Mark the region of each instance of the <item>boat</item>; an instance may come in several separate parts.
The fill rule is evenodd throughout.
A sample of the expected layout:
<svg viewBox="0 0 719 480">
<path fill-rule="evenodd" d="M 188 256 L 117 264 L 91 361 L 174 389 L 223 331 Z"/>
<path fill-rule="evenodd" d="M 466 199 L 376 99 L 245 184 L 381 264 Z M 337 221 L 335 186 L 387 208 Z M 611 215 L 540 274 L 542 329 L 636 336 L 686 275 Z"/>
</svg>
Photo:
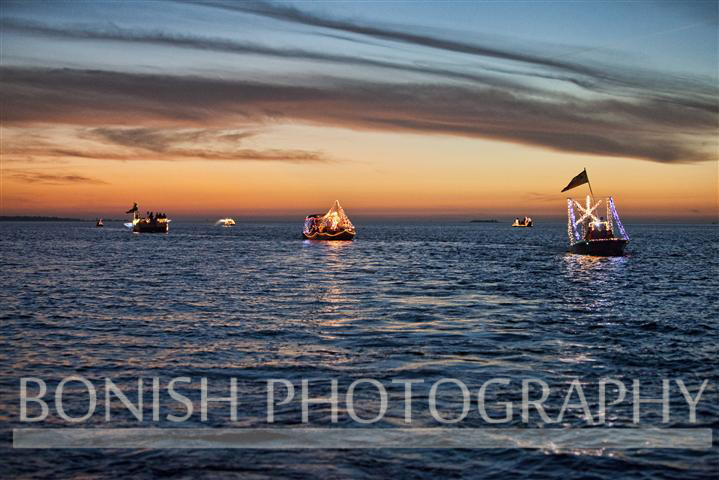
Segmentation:
<svg viewBox="0 0 719 480">
<path fill-rule="evenodd" d="M 236 225 L 236 223 L 234 219 L 230 218 L 224 218 L 217 221 L 216 224 L 220 224 L 224 227 L 232 227 Z"/>
<path fill-rule="evenodd" d="M 571 253 L 596 256 L 623 256 L 625 248 L 629 241 L 629 237 L 619 217 L 612 196 L 603 198 L 594 202 L 591 196 L 587 195 L 584 207 L 576 200 L 567 198 L 569 249 Z M 606 209 L 606 216 L 599 216 L 597 212 L 603 204 Z"/>
<path fill-rule="evenodd" d="M 525 216 L 523 220 L 516 218 L 511 226 L 514 227 L 523 227 L 527 228 L 533 226 L 533 220 L 529 217 Z"/>
<path fill-rule="evenodd" d="M 564 192 L 584 184 L 588 184 L 590 195 L 586 196 L 585 205 L 571 198 L 567 198 L 567 231 L 569 243 L 569 251 L 575 254 L 597 256 L 623 256 L 625 248 L 630 239 L 619 217 L 612 196 L 595 200 L 586 169 L 576 175 L 562 191 Z M 601 216 L 598 212 L 602 204 L 606 210 L 605 216 Z"/>
<path fill-rule="evenodd" d="M 99 218 L 96 222 L 96 227 L 99 228 L 104 227 L 104 225 L 103 218 Z"/>
<path fill-rule="evenodd" d="M 135 202 L 132 208 L 125 213 L 133 213 L 133 218 L 131 223 L 125 223 L 125 226 L 132 229 L 133 233 L 168 233 L 170 220 L 164 213 L 157 213 L 149 212 L 144 216 L 140 216 L 139 211 L 138 204 Z"/>
<path fill-rule="evenodd" d="M 305 219 L 303 234 L 303 239 L 316 240 L 353 240 L 356 234 L 355 228 L 345 213 L 337 199 L 334 204 L 328 212 L 324 214 L 316 214 L 308 215 Z"/>
</svg>

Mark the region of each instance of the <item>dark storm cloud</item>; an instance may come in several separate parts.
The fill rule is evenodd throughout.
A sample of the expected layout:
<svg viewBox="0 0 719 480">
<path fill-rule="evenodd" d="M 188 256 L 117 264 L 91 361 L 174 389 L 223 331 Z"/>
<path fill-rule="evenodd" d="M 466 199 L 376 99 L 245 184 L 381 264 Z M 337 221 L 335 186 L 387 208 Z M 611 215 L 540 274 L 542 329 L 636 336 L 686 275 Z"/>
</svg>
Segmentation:
<svg viewBox="0 0 719 480">
<path fill-rule="evenodd" d="M 667 163 L 692 162 L 715 159 L 717 120 L 715 113 L 657 100 L 589 100 L 568 96 L 535 96 L 504 90 L 440 84 L 401 84 L 355 81 L 334 78 L 288 79 L 288 85 L 188 76 L 157 75 L 65 69 L 55 70 L 5 67 L 0 70 L 3 124 L 60 123 L 84 126 L 105 125 L 143 125 L 149 128 L 226 128 L 227 124 L 260 125 L 282 121 L 295 121 L 348 128 L 446 134 L 492 139 L 544 147 L 569 152 L 632 157 Z M 146 132 L 129 130 L 131 136 L 144 138 L 144 145 L 160 149 L 169 147 Z M 288 161 L 320 161 L 312 151 L 285 157 Z M 114 143 L 129 142 L 126 131 L 114 137 Z M 259 157 L 270 160 L 275 156 L 271 154 Z M 263 152 L 243 152 L 251 156 Z M 301 86 L 304 80 L 311 86 Z M 105 140 L 113 139 L 105 133 Z"/>
</svg>

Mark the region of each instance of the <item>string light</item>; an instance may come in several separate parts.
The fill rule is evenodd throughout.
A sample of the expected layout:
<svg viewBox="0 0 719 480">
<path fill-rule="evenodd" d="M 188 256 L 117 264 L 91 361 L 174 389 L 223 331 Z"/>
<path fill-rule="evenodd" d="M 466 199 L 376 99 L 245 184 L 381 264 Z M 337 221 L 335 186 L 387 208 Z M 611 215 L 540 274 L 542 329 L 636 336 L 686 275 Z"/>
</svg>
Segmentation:
<svg viewBox="0 0 719 480">
<path fill-rule="evenodd" d="M 575 201 L 577 207 L 585 214 L 575 223 L 581 223 L 587 218 L 591 218 L 595 222 L 599 222 L 598 218 L 592 213 L 601 203 L 601 200 L 597 202 L 597 204 L 591 207 L 589 194 L 586 198 L 586 208 L 582 207 L 579 203 Z"/>
<path fill-rule="evenodd" d="M 323 216 L 309 216 L 305 219 L 304 234 L 307 238 L 326 237 L 335 237 L 347 234 L 354 236 L 356 232 L 354 226 L 349 219 L 337 200 L 332 208 Z"/>
<path fill-rule="evenodd" d="M 576 228 L 577 223 L 575 220 L 575 215 L 573 205 L 575 201 L 571 199 L 567 199 L 568 217 L 568 222 L 567 231 L 569 239 L 570 244 L 572 244 L 576 241 L 578 241 L 582 238 Z"/>
<path fill-rule="evenodd" d="M 582 240 L 587 233 L 587 229 L 592 224 L 596 227 L 601 227 L 602 223 L 606 225 L 606 230 L 615 238 L 619 238 L 629 240 L 629 236 L 626 232 L 618 214 L 612 197 L 608 197 L 604 199 L 606 202 L 607 218 L 606 222 L 600 220 L 593 212 L 601 205 L 601 200 L 592 206 L 588 195 L 585 208 L 578 201 L 571 199 L 567 199 L 567 209 L 568 215 L 567 234 L 571 245 Z M 576 206 L 583 214 L 577 221 L 575 211 Z M 619 235 L 613 235 L 615 225 L 618 229 Z M 585 222 L 588 218 L 590 220 Z"/>
<path fill-rule="evenodd" d="M 626 232 L 616 210 L 616 208 L 612 197 L 609 197 L 608 201 L 613 219 L 618 227 L 623 239 L 629 240 L 630 238 Z"/>
</svg>

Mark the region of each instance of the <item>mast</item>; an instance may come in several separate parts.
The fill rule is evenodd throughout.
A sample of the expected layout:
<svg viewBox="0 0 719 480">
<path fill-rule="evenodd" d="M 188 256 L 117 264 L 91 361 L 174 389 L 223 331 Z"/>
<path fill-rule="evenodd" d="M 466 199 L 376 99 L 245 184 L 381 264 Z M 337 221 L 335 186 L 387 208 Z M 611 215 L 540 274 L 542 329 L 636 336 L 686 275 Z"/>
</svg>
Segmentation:
<svg viewBox="0 0 719 480">
<path fill-rule="evenodd" d="M 585 175 L 587 179 L 587 183 L 589 187 L 592 198 L 592 199 L 594 198 L 593 191 L 591 185 L 591 183 L 589 179 L 588 175 L 586 171 L 586 167 L 585 166 L 584 171 Z"/>
</svg>

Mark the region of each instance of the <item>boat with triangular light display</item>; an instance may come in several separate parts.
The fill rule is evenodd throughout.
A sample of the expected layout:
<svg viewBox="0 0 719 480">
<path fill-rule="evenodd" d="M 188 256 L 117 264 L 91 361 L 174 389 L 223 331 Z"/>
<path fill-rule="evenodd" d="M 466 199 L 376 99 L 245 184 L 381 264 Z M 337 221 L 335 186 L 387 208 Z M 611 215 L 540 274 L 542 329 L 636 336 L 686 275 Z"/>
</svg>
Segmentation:
<svg viewBox="0 0 719 480">
<path fill-rule="evenodd" d="M 306 216 L 303 231 L 303 238 L 313 240 L 353 240 L 356 234 L 356 229 L 345 213 L 337 199 L 331 209 L 325 214 L 315 214 Z"/>
<path fill-rule="evenodd" d="M 630 239 L 618 215 L 613 197 L 610 196 L 598 199 L 594 198 L 586 170 L 572 179 L 562 192 L 584 184 L 589 185 L 590 193 L 583 203 L 571 198 L 567 198 L 567 230 L 570 252 L 575 254 L 599 256 L 622 256 Z"/>
</svg>

